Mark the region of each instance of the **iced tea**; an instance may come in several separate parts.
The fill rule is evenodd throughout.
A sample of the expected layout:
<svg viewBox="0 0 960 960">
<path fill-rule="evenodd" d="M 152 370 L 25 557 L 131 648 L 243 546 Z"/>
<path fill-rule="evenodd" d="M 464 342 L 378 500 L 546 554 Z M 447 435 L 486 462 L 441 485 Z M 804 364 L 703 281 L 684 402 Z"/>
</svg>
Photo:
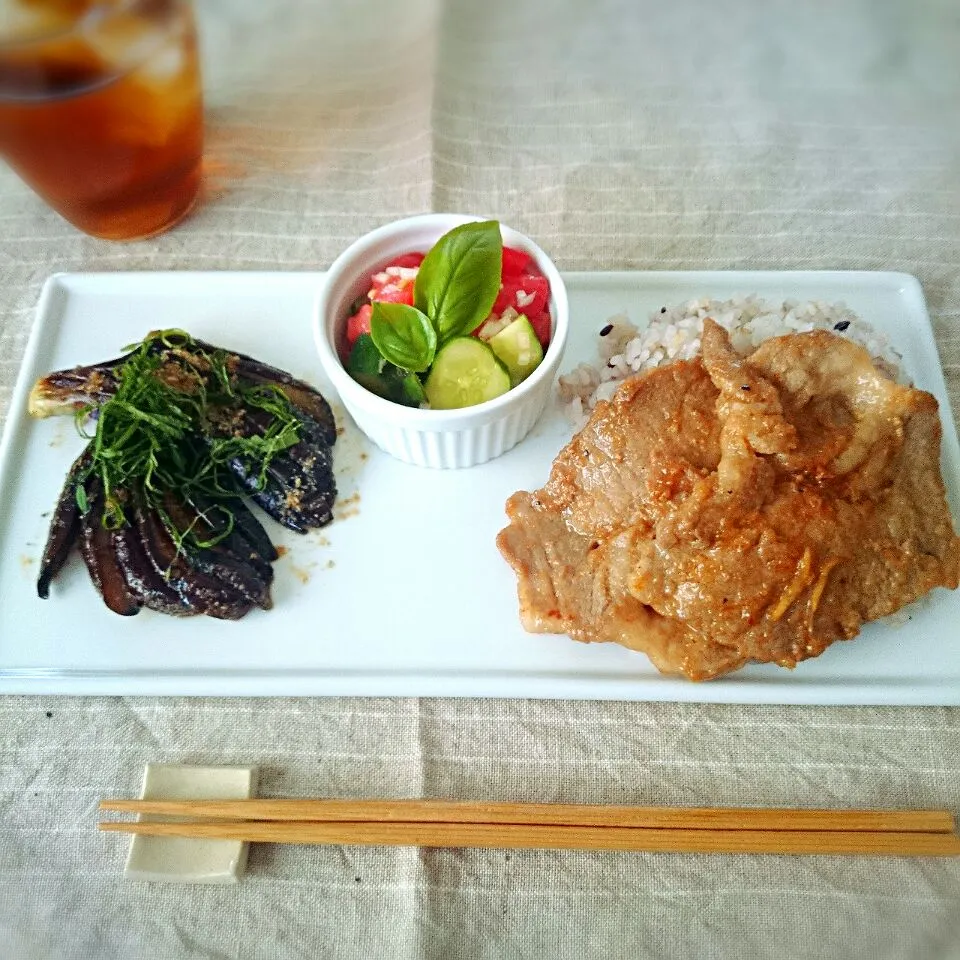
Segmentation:
<svg viewBox="0 0 960 960">
<path fill-rule="evenodd" d="M 202 100 L 195 30 L 190 6 L 178 0 L 0 0 L 6 12 L 0 23 L 9 39 L 0 39 L 0 154 L 41 197 L 75 226 L 93 236 L 116 240 L 144 238 L 172 226 L 190 210 L 199 189 L 202 148 Z"/>
</svg>

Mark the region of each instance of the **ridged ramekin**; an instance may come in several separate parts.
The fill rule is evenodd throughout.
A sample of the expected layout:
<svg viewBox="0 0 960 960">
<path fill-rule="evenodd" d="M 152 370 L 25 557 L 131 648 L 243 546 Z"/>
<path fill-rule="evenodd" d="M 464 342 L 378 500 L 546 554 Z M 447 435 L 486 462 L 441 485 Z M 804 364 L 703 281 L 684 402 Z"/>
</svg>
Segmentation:
<svg viewBox="0 0 960 960">
<path fill-rule="evenodd" d="M 364 235 L 343 251 L 326 274 L 315 301 L 313 323 L 314 340 L 325 371 L 357 426 L 381 449 L 404 462 L 431 468 L 462 468 L 481 464 L 510 450 L 528 434 L 548 402 L 567 339 L 569 316 L 567 293 L 562 279 L 551 259 L 531 239 L 501 224 L 503 244 L 527 251 L 550 285 L 551 340 L 540 365 L 526 380 L 499 397 L 471 407 L 453 410 L 424 410 L 393 403 L 365 389 L 347 373 L 339 356 L 350 306 L 369 289 L 371 276 L 400 254 L 427 251 L 444 234 L 456 226 L 483 218 L 450 214 L 428 214 L 395 221 Z"/>
</svg>

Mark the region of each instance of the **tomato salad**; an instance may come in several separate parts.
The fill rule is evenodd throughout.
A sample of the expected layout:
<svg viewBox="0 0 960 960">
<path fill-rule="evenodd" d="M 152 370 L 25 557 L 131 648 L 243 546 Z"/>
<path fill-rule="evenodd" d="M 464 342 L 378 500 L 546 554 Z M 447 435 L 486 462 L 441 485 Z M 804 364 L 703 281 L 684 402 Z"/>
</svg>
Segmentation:
<svg viewBox="0 0 960 960">
<path fill-rule="evenodd" d="M 395 258 L 371 276 L 368 292 L 356 301 L 346 322 L 344 359 L 348 373 L 364 387 L 391 401 L 421 408 L 446 409 L 468 407 L 502 395 L 528 377 L 541 362 L 551 336 L 550 285 L 526 251 L 503 246 L 497 221 L 462 224 L 439 239 L 427 253 L 409 253 Z"/>
</svg>

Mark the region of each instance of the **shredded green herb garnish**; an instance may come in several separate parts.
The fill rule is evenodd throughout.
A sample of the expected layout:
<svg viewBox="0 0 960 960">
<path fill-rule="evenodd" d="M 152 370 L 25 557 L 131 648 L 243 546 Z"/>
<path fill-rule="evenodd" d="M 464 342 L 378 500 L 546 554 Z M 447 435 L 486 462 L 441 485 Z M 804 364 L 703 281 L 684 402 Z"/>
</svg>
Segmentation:
<svg viewBox="0 0 960 960">
<path fill-rule="evenodd" d="M 176 538 L 178 533 L 163 505 L 165 497 L 173 492 L 179 498 L 201 495 L 226 516 L 225 524 L 207 523 L 215 533 L 203 539 L 192 529 L 179 532 L 178 547 L 188 535 L 197 546 L 210 546 L 228 536 L 233 527 L 233 513 L 221 503 L 244 495 L 229 463 L 238 459 L 256 475 L 259 488 L 263 488 L 271 460 L 300 440 L 300 422 L 287 397 L 276 387 L 243 383 L 235 376 L 233 356 L 227 351 L 202 348 L 182 330 L 165 330 L 152 334 L 136 346 L 118 371 L 116 392 L 106 403 L 79 410 L 76 423 L 81 434 L 91 441 L 91 461 L 77 486 L 77 504 L 83 513 L 89 508 L 83 481 L 96 474 L 104 490 L 103 525 L 114 529 L 127 523 L 123 504 L 132 490 L 139 490 Z M 88 424 L 91 420 L 96 424 L 91 434 Z"/>
</svg>

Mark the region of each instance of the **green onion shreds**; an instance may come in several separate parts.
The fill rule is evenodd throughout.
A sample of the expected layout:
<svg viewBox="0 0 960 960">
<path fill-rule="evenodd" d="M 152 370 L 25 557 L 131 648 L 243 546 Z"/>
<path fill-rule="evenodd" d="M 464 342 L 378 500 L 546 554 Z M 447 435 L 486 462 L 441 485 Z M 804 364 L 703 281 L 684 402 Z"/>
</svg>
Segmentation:
<svg viewBox="0 0 960 960">
<path fill-rule="evenodd" d="M 279 389 L 241 383 L 234 372 L 235 358 L 225 350 L 202 348 L 183 331 L 170 330 L 152 334 L 134 348 L 119 370 L 117 392 L 101 406 L 81 411 L 77 424 L 91 416 L 96 424 L 92 434 L 80 428 L 91 441 L 91 461 L 83 479 L 96 475 L 103 486 L 105 526 L 118 527 L 125 524 L 124 501 L 131 489 L 141 490 L 149 503 L 159 507 L 166 496 L 200 494 L 217 502 L 242 495 L 229 463 L 237 459 L 254 465 L 263 479 L 273 458 L 300 440 L 300 420 L 287 399 Z M 85 512 L 87 505 L 82 483 L 78 485 L 78 505 Z"/>
</svg>

